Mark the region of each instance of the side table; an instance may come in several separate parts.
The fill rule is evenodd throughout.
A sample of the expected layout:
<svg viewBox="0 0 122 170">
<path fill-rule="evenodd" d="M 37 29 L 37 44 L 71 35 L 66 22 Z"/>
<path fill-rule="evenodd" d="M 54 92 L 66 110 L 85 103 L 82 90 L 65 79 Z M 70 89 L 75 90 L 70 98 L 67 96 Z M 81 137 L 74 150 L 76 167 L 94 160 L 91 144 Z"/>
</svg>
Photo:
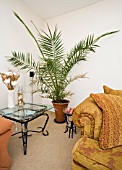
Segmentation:
<svg viewBox="0 0 122 170">
<path fill-rule="evenodd" d="M 64 132 L 65 133 L 69 131 L 69 139 L 70 137 L 70 133 L 72 138 L 73 138 L 73 133 L 75 132 L 76 134 L 76 127 L 73 122 L 72 119 L 73 109 L 71 108 L 68 109 L 67 107 L 65 110 L 64 108 L 64 112 L 66 124 L 66 128 Z"/>
<path fill-rule="evenodd" d="M 17 104 L 14 108 L 6 108 L 0 109 L 0 115 L 1 115 L 6 118 L 13 121 L 17 122 L 21 124 L 21 131 L 17 132 L 11 135 L 13 136 L 17 134 L 21 134 L 22 135 L 18 138 L 22 138 L 22 140 L 24 155 L 28 154 L 27 153 L 27 146 L 28 136 L 31 136 L 27 134 L 29 133 L 28 132 L 42 133 L 44 136 L 48 136 L 49 134 L 50 133 L 46 130 L 45 132 L 45 129 L 49 119 L 49 115 L 45 112 L 52 108 L 52 106 L 36 104 L 28 103 L 23 103 L 25 104 L 21 107 L 20 108 Z M 28 127 L 29 122 L 30 122 L 41 116 L 46 116 L 46 119 L 43 126 L 36 127 L 42 129 L 40 130 L 29 130 Z"/>
</svg>

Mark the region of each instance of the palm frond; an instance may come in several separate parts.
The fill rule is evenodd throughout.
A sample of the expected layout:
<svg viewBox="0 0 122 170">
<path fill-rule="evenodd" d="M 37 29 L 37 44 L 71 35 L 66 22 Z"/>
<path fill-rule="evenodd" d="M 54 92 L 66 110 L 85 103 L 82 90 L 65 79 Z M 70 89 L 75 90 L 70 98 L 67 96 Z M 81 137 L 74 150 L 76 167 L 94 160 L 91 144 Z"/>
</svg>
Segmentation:
<svg viewBox="0 0 122 170">
<path fill-rule="evenodd" d="M 36 69 L 36 64 L 32 57 L 33 56 L 29 53 L 26 54 L 26 55 L 23 53 L 19 53 L 18 51 L 18 53 L 14 51 L 13 53 L 12 51 L 12 56 L 7 56 L 7 60 L 16 67 L 20 67 L 22 69 Z"/>
<path fill-rule="evenodd" d="M 65 92 L 65 96 L 63 97 L 69 97 L 75 94 L 69 91 L 67 92 Z"/>
<path fill-rule="evenodd" d="M 42 48 L 43 53 L 47 58 L 45 59 L 49 58 L 52 59 L 52 60 L 57 62 L 57 63 L 61 61 L 63 56 L 64 56 L 64 49 L 63 44 L 61 38 L 61 32 L 57 32 L 57 27 L 55 27 L 55 29 L 53 33 L 54 34 L 50 33 L 50 30 L 48 26 L 49 35 L 48 33 L 47 35 L 47 33 L 43 31 L 43 36 L 41 33 L 39 36 L 39 40 L 38 40 L 41 50 Z"/>
<path fill-rule="evenodd" d="M 86 75 L 86 73 L 78 75 L 76 75 L 76 76 L 72 78 L 70 77 L 67 81 L 67 85 L 76 80 L 82 78 L 87 78 Z"/>
<path fill-rule="evenodd" d="M 37 46 L 42 56 L 44 56 L 42 51 L 40 47 L 36 38 L 32 32 L 21 18 L 17 13 L 13 11 L 14 14 L 18 20 L 22 23 L 29 33 L 36 43 Z"/>
<path fill-rule="evenodd" d="M 108 32 L 97 37 L 94 41 L 95 44 L 98 40 L 99 40 L 107 35 L 109 35 L 119 32 L 119 30 L 115 31 Z"/>
<path fill-rule="evenodd" d="M 95 40 L 94 35 L 88 35 L 86 39 L 85 37 L 85 40 L 80 41 L 79 43 L 75 45 L 67 55 L 67 57 L 64 61 L 65 65 L 63 71 L 65 75 L 66 76 L 67 76 L 69 72 L 72 68 L 74 65 L 83 60 L 85 60 L 86 62 L 87 56 L 90 52 L 95 52 L 97 47 L 99 47 L 99 45 L 95 44 L 97 41 L 104 37 L 108 35 L 114 34 L 115 33 L 119 31 L 111 31 L 113 32 L 108 32 L 99 36 L 98 36 Z"/>
</svg>

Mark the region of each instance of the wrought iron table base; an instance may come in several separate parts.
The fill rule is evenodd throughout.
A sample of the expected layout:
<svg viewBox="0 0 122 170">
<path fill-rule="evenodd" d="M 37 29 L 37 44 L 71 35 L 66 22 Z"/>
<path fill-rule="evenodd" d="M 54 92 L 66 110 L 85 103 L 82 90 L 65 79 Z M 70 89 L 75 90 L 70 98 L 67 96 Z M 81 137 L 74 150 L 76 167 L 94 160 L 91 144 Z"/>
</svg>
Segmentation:
<svg viewBox="0 0 122 170">
<path fill-rule="evenodd" d="M 23 135 L 18 138 L 22 138 L 23 145 L 24 155 L 28 154 L 27 153 L 27 138 L 28 136 L 32 136 L 32 134 L 28 134 L 28 132 L 32 132 L 41 133 L 41 131 L 44 136 L 48 136 L 49 134 L 49 133 L 46 129 L 46 134 L 44 131 L 48 122 L 49 118 L 49 115 L 47 113 L 43 113 L 42 115 L 47 117 L 45 123 L 43 127 L 36 127 L 39 128 L 43 129 L 39 131 L 40 130 L 35 131 L 37 130 L 28 130 L 28 122 L 25 122 L 21 123 L 21 131 L 19 132 L 14 133 L 12 136 L 16 135 L 20 133 Z"/>
</svg>

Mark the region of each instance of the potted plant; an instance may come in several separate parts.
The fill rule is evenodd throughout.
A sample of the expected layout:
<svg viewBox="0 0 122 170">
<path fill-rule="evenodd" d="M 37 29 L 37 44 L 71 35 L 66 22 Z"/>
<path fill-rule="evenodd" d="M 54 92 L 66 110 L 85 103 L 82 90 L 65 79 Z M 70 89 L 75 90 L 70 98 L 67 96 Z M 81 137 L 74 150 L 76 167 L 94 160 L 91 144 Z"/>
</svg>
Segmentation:
<svg viewBox="0 0 122 170">
<path fill-rule="evenodd" d="M 81 78 L 85 78 L 85 74 L 81 74 L 72 78 L 72 77 L 69 76 L 69 73 L 75 64 L 79 63 L 80 61 L 84 60 L 86 61 L 87 56 L 89 52 L 95 52 L 96 48 L 99 47 L 96 43 L 101 38 L 106 36 L 117 32 L 117 31 L 108 32 L 99 36 L 100 37 L 94 38 L 94 35 L 88 35 L 88 37 L 84 40 L 82 40 L 73 47 L 69 53 L 65 53 L 64 49 L 64 45 L 61 38 L 61 33 L 62 32 L 58 31 L 57 26 L 55 28 L 53 33 L 47 23 L 48 33 L 47 33 L 43 30 L 42 33 L 39 31 L 33 22 L 32 23 L 37 31 L 38 33 L 38 39 L 36 38 L 32 32 L 25 23 L 20 17 L 17 13 L 14 12 L 14 14 L 17 18 L 24 26 L 27 30 L 28 32 L 34 40 L 39 50 L 40 54 L 40 60 L 37 62 L 34 61 L 31 54 L 30 53 L 26 54 L 25 54 L 21 52 L 12 52 L 12 57 L 11 55 L 8 59 L 9 63 L 10 61 L 15 67 L 19 67 L 18 66 L 22 69 L 28 69 L 26 70 L 34 69 L 35 71 L 35 82 L 37 85 L 37 91 L 34 92 L 41 92 L 44 98 L 45 97 L 52 99 L 53 104 L 55 109 L 56 117 L 56 122 L 63 122 L 64 120 L 64 115 L 62 106 L 67 108 L 69 101 L 70 100 L 66 100 L 66 96 L 70 96 L 73 94 L 70 92 L 65 90 L 68 85 L 73 81 Z"/>
</svg>

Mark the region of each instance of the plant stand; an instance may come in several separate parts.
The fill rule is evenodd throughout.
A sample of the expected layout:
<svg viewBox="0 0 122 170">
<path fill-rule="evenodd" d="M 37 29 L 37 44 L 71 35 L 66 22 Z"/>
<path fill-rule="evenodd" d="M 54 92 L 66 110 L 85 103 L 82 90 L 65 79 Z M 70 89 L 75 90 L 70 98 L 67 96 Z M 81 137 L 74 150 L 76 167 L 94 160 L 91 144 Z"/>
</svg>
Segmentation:
<svg viewBox="0 0 122 170">
<path fill-rule="evenodd" d="M 65 133 L 69 131 L 69 139 L 70 137 L 70 133 L 72 138 L 73 138 L 73 133 L 75 132 L 76 134 L 76 127 L 73 122 L 72 119 L 72 114 L 66 113 L 65 113 L 66 127 L 66 128 L 64 132 Z"/>
</svg>

